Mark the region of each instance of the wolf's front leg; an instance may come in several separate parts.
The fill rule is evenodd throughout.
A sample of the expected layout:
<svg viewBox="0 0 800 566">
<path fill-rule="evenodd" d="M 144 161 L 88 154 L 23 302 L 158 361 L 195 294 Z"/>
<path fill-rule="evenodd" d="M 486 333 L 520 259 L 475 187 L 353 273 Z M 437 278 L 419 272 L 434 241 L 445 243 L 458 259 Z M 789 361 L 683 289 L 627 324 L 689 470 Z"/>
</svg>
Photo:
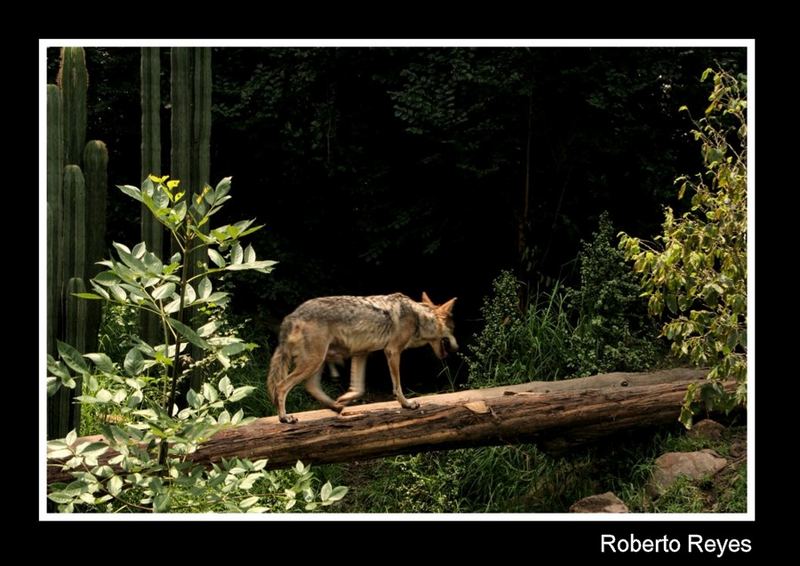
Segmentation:
<svg viewBox="0 0 800 566">
<path fill-rule="evenodd" d="M 400 356 L 401 352 L 396 350 L 388 348 L 384 351 L 386 356 L 390 371 L 393 387 L 393 392 L 398 402 L 406 409 L 415 409 L 419 408 L 419 403 L 415 401 L 409 401 L 403 394 L 400 379 Z"/>
<path fill-rule="evenodd" d="M 346 405 L 353 401 L 362 397 L 365 391 L 365 381 L 366 353 L 359 355 L 354 355 L 351 360 L 351 376 L 350 385 L 348 391 L 339 397 L 336 402 Z"/>
</svg>

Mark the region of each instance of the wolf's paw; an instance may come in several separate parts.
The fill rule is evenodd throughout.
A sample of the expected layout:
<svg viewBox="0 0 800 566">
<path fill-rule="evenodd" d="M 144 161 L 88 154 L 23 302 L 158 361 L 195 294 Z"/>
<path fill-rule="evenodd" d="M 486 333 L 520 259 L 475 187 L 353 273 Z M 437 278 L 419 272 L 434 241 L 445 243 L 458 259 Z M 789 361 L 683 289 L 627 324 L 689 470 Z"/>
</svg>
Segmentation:
<svg viewBox="0 0 800 566">
<path fill-rule="evenodd" d="M 415 401 L 407 401 L 404 405 L 403 403 L 404 408 L 412 410 L 418 409 L 421 405 L 417 402 Z"/>
<path fill-rule="evenodd" d="M 346 405 L 339 402 L 335 402 L 330 408 L 337 413 L 341 413 L 344 409 Z"/>
<path fill-rule="evenodd" d="M 337 398 L 336 401 L 337 404 L 341 404 L 343 407 L 347 405 L 353 401 L 358 399 L 362 397 L 363 393 L 355 391 L 348 391 Z"/>
<path fill-rule="evenodd" d="M 280 422 L 287 424 L 294 424 L 298 422 L 298 418 L 291 415 L 285 415 L 287 416 L 279 417 Z"/>
</svg>

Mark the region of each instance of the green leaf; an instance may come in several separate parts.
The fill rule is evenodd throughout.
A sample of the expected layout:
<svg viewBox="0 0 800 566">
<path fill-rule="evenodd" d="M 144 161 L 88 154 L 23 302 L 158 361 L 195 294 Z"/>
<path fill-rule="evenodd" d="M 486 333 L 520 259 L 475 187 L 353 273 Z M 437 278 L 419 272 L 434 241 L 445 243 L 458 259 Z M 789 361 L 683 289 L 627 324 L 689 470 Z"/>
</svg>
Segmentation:
<svg viewBox="0 0 800 566">
<path fill-rule="evenodd" d="M 176 224 L 181 223 L 184 219 L 186 215 L 188 209 L 186 200 L 181 200 L 173 209 L 173 213 L 175 216 L 175 220 Z"/>
<path fill-rule="evenodd" d="M 193 389 L 189 389 L 186 396 L 187 401 L 190 407 L 196 409 L 200 407 L 202 403 L 202 401 L 199 395 Z"/>
<path fill-rule="evenodd" d="M 221 198 L 228 194 L 230 190 L 232 177 L 228 176 L 229 177 L 225 177 L 219 182 L 214 190 L 215 194 L 215 201 L 217 201 Z"/>
<path fill-rule="evenodd" d="M 228 376 L 224 376 L 218 383 L 218 389 L 228 398 L 234 389 Z"/>
<path fill-rule="evenodd" d="M 231 417 L 231 424 L 238 424 L 241 422 L 244 415 L 243 411 L 244 410 L 240 409 Z M 234 401 L 233 397 L 231 397 L 230 401 Z"/>
<path fill-rule="evenodd" d="M 89 358 L 95 365 L 100 371 L 107 373 L 115 373 L 115 368 L 112 361 L 109 356 L 103 353 L 90 353 L 83 356 Z"/>
<path fill-rule="evenodd" d="M 131 252 L 133 256 L 139 259 L 142 259 L 146 251 L 146 242 L 140 242 L 134 246 Z"/>
<path fill-rule="evenodd" d="M 77 439 L 77 433 L 75 429 L 71 430 L 65 437 L 65 442 L 68 446 L 74 444 Z"/>
<path fill-rule="evenodd" d="M 206 338 L 212 335 L 216 331 L 219 326 L 219 321 L 213 320 L 198 328 L 197 331 L 199 336 Z"/>
<path fill-rule="evenodd" d="M 224 356 L 233 356 L 242 352 L 248 349 L 248 344 L 240 342 L 236 342 L 225 346 L 220 351 L 226 355 Z"/>
<path fill-rule="evenodd" d="M 207 251 L 209 257 L 214 264 L 221 268 L 225 267 L 226 263 L 224 258 L 218 251 L 214 249 L 209 247 Z"/>
<path fill-rule="evenodd" d="M 94 280 L 91 280 L 90 283 L 92 286 L 103 299 L 109 300 L 110 296 L 108 292 L 97 284 Z"/>
<path fill-rule="evenodd" d="M 202 394 L 210 403 L 214 403 L 218 398 L 218 393 L 216 389 L 211 386 L 208 382 L 202 384 Z"/>
<path fill-rule="evenodd" d="M 153 500 L 154 510 L 156 512 L 165 512 L 169 509 L 171 502 L 171 498 L 169 493 L 159 493 L 154 496 Z"/>
<path fill-rule="evenodd" d="M 97 392 L 96 397 L 99 402 L 106 403 L 110 402 L 113 398 L 112 393 L 106 389 L 101 389 Z"/>
<path fill-rule="evenodd" d="M 142 201 L 141 191 L 136 187 L 129 185 L 117 185 L 117 188 L 127 195 L 131 197 L 140 202 Z"/>
<path fill-rule="evenodd" d="M 67 448 L 56 450 L 47 452 L 47 459 L 64 459 L 72 456 L 72 451 Z"/>
<path fill-rule="evenodd" d="M 227 302 L 228 292 L 217 292 L 213 292 L 205 301 L 206 302 L 220 304 L 224 304 L 224 302 Z"/>
<path fill-rule="evenodd" d="M 73 293 L 73 295 L 79 298 L 93 300 L 99 300 L 103 298 L 103 297 L 93 293 L 81 292 L 83 293 Z"/>
<path fill-rule="evenodd" d="M 328 480 L 322 487 L 320 492 L 320 496 L 322 500 L 323 501 L 327 500 L 330 496 L 332 491 L 332 486 Z"/>
<path fill-rule="evenodd" d="M 76 349 L 68 344 L 57 340 L 57 349 L 60 357 L 64 362 L 68 366 L 75 371 L 83 375 L 89 374 L 89 369 L 82 356 Z"/>
<path fill-rule="evenodd" d="M 279 262 L 271 260 L 264 260 L 245 264 L 233 264 L 226 267 L 225 269 L 231 271 L 245 270 L 256 269 L 269 269 L 273 266 Z"/>
<path fill-rule="evenodd" d="M 199 283 L 197 291 L 201 299 L 206 299 L 211 294 L 212 290 L 212 285 L 208 277 L 203 277 Z"/>
<path fill-rule="evenodd" d="M 254 505 L 259 501 L 259 497 L 257 496 L 252 496 L 242 500 L 239 504 L 239 505 L 242 509 L 246 509 L 253 506 Z"/>
<path fill-rule="evenodd" d="M 137 347 L 133 347 L 128 352 L 124 361 L 124 368 L 128 375 L 133 376 L 141 374 L 144 370 L 144 360 L 142 354 Z"/>
<path fill-rule="evenodd" d="M 171 296 L 174 292 L 176 287 L 174 283 L 168 282 L 154 289 L 151 293 L 153 299 L 158 300 L 162 300 Z"/>
<path fill-rule="evenodd" d="M 109 479 L 106 485 L 106 488 L 109 493 L 116 496 L 120 493 L 123 485 L 123 481 L 121 477 L 115 475 Z"/>
<path fill-rule="evenodd" d="M 100 442 L 93 442 L 85 446 L 81 453 L 84 457 L 89 456 L 96 458 L 101 455 L 105 453 L 109 448 L 107 444 Z"/>
<path fill-rule="evenodd" d="M 188 306 L 195 302 L 197 295 L 194 289 L 191 285 L 187 283 L 184 292 L 184 307 Z"/>
<path fill-rule="evenodd" d="M 109 287 L 110 293 L 114 300 L 121 302 L 125 302 L 127 298 L 125 291 L 118 285 L 113 285 Z"/>
<path fill-rule="evenodd" d="M 252 245 L 248 245 L 244 252 L 244 263 L 251 263 L 256 261 L 256 255 Z"/>
<path fill-rule="evenodd" d="M 231 395 L 229 396 L 228 400 L 232 402 L 238 401 L 244 398 L 256 389 L 252 386 L 242 386 L 235 389 Z"/>
<path fill-rule="evenodd" d="M 241 245 L 237 242 L 232 246 L 231 251 L 231 264 L 236 265 L 241 264 L 243 260 L 243 251 Z"/>
<path fill-rule="evenodd" d="M 180 297 L 167 304 L 163 306 L 164 312 L 168 314 L 171 314 L 180 310 Z"/>
<path fill-rule="evenodd" d="M 73 497 L 62 492 L 55 492 L 48 494 L 47 498 L 56 503 L 63 504 L 70 503 L 73 499 Z"/>
<path fill-rule="evenodd" d="M 210 349 L 210 345 L 192 329 L 184 324 L 172 318 L 168 319 L 170 325 L 191 343 L 204 349 Z"/>
</svg>

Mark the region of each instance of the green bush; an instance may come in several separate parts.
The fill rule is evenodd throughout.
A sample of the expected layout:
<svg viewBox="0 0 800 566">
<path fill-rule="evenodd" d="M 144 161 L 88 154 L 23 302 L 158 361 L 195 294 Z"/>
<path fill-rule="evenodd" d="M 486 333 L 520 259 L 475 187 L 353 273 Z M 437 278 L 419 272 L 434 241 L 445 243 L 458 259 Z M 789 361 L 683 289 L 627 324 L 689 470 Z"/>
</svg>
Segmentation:
<svg viewBox="0 0 800 566">
<path fill-rule="evenodd" d="M 520 303 L 519 292 L 521 285 L 510 271 L 504 271 L 493 281 L 493 294 L 485 298 L 481 310 L 485 325 L 482 331 L 474 336 L 471 344 L 467 346 L 468 353 L 462 355 L 469 369 L 469 383 L 471 387 L 487 387 L 526 382 L 532 380 L 552 380 L 566 377 L 571 335 L 573 330 L 566 312 L 564 293 L 556 286 L 550 293 L 540 292 L 532 296 L 526 306 Z"/>
<path fill-rule="evenodd" d="M 676 218 L 671 208 L 666 209 L 662 232 L 653 244 L 622 233 L 619 244 L 638 275 L 651 312 L 660 316 L 667 308 L 670 318 L 663 327 L 662 334 L 672 341 L 672 352 L 699 366 L 710 367 L 708 382 L 701 388 L 689 386 L 680 419 L 690 427 L 693 414 L 701 408 L 729 411 L 738 404 L 746 404 L 747 330 L 747 169 L 746 76 L 707 69 L 700 80 L 712 77 L 714 85 L 703 118 L 694 122 L 693 137 L 700 142 L 705 169 L 701 174 L 678 177 L 680 199 L 688 190 L 692 196 L 690 210 Z M 734 396 L 728 393 L 721 382 L 733 379 L 737 387 Z"/>
<path fill-rule="evenodd" d="M 640 286 L 635 275 L 626 263 L 624 255 L 617 247 L 614 229 L 608 213 L 604 212 L 600 217 L 598 229 L 591 242 L 583 242 L 578 258 L 580 269 L 580 285 L 567 291 L 567 302 L 570 312 L 578 321 L 570 340 L 569 368 L 575 375 L 590 375 L 613 371 L 643 371 L 653 366 L 665 353 L 659 342 L 657 324 L 647 313 L 647 302 L 640 295 Z"/>
</svg>

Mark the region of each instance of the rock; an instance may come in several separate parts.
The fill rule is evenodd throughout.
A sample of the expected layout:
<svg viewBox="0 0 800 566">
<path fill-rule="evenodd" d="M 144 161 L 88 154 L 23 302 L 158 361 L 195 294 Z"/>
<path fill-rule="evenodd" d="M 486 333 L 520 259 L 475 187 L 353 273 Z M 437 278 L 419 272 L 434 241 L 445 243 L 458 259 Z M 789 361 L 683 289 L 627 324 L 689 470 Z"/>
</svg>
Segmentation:
<svg viewBox="0 0 800 566">
<path fill-rule="evenodd" d="M 747 451 L 746 439 L 736 439 L 731 442 L 730 449 L 730 454 L 731 458 L 738 458 L 745 455 Z"/>
<path fill-rule="evenodd" d="M 569 509 L 569 512 L 576 513 L 628 513 L 629 510 L 623 501 L 618 498 L 613 492 L 607 492 L 606 493 L 594 495 L 581 499 L 573 504 Z"/>
<path fill-rule="evenodd" d="M 727 463 L 727 459 L 720 457 L 715 451 L 708 449 L 695 452 L 672 452 L 664 454 L 655 460 L 656 468 L 648 485 L 648 492 L 653 496 L 661 495 L 665 491 L 676 481 L 679 476 L 685 476 L 692 480 L 698 480 L 715 473 L 722 469 Z"/>
<path fill-rule="evenodd" d="M 719 423 L 711 419 L 705 419 L 695 424 L 688 432 L 687 435 L 694 438 L 700 438 L 712 440 L 716 440 L 720 439 L 725 429 L 725 427 Z"/>
</svg>

